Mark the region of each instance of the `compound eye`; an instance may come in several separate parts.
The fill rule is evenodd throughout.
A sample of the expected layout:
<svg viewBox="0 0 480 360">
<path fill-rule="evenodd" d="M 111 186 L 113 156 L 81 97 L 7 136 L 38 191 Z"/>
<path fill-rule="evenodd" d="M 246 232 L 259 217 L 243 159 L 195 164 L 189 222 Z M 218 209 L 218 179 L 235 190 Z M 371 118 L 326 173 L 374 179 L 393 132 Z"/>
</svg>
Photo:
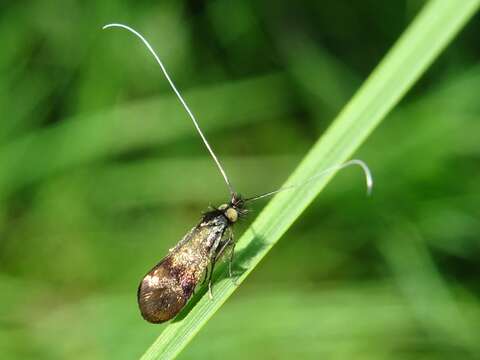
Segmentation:
<svg viewBox="0 0 480 360">
<path fill-rule="evenodd" d="M 224 213 L 226 217 L 227 217 L 230 222 L 235 223 L 238 219 L 238 211 L 233 208 L 228 208 Z"/>
</svg>

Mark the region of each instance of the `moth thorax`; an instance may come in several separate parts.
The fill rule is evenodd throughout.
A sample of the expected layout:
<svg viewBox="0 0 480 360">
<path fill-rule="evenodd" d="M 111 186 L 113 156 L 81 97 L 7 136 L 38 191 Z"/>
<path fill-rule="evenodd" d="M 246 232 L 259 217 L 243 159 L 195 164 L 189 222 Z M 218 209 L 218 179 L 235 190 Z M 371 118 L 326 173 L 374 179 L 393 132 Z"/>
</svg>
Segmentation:
<svg viewBox="0 0 480 360">
<path fill-rule="evenodd" d="M 230 222 L 235 223 L 238 219 L 238 211 L 234 208 L 228 205 L 229 204 L 224 204 L 219 207 L 219 210 L 223 211 L 224 214 Z"/>
</svg>

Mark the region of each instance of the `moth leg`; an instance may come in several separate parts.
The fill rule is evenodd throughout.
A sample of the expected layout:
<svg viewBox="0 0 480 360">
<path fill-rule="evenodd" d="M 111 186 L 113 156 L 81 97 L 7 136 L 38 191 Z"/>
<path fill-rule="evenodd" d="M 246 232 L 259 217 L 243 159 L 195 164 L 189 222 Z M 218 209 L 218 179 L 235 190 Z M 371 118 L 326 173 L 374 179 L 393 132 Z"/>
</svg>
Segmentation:
<svg viewBox="0 0 480 360">
<path fill-rule="evenodd" d="M 236 281 L 235 281 L 232 269 L 233 265 L 234 253 L 236 243 L 232 241 L 228 244 L 229 257 L 228 260 L 228 266 L 229 276 L 232 281 L 235 284 L 233 285 L 237 285 Z"/>
<path fill-rule="evenodd" d="M 228 246 L 234 244 L 233 239 L 233 232 L 229 229 L 228 239 L 222 244 L 219 251 L 217 253 L 216 249 L 220 246 L 221 242 L 219 241 L 212 247 L 212 251 L 210 257 L 210 271 L 208 279 L 208 287 L 209 295 L 210 299 L 213 299 L 212 288 L 212 278 L 215 264 L 220 258 Z M 231 264 L 229 264 L 229 274 L 231 274 Z M 230 256 L 230 262 L 233 257 L 233 251 Z"/>
<path fill-rule="evenodd" d="M 201 285 L 202 287 L 205 283 L 209 274 L 209 266 L 207 266 L 205 270 L 204 277 L 201 283 Z"/>
<path fill-rule="evenodd" d="M 208 278 L 208 291 L 210 300 L 214 299 L 213 298 L 212 287 L 212 277 L 216 260 L 216 259 L 214 256 L 211 261 L 210 272 Z"/>
<path fill-rule="evenodd" d="M 223 254 L 228 246 L 232 244 L 233 238 L 233 232 L 230 231 L 228 236 L 226 240 L 225 240 L 218 251 L 214 255 L 215 260 L 216 260 L 220 259 Z"/>
<path fill-rule="evenodd" d="M 229 277 L 233 277 L 232 274 L 232 266 L 234 253 L 235 245 L 236 245 L 234 241 L 234 235 L 232 231 L 230 231 L 227 239 L 218 252 L 214 260 L 218 260 L 229 247 L 229 249 Z"/>
<path fill-rule="evenodd" d="M 229 277 L 232 278 L 233 278 L 232 266 L 233 262 L 235 246 L 236 245 L 234 241 L 233 243 L 230 250 L 229 259 Z M 232 237 L 233 239 L 233 236 Z"/>
<path fill-rule="evenodd" d="M 210 299 L 213 299 L 212 290 L 212 278 L 216 261 L 217 260 L 216 253 L 216 249 L 220 246 L 221 242 L 222 236 L 218 236 L 215 241 L 210 250 L 209 256 L 210 262 L 210 272 L 208 278 L 208 291 Z"/>
</svg>

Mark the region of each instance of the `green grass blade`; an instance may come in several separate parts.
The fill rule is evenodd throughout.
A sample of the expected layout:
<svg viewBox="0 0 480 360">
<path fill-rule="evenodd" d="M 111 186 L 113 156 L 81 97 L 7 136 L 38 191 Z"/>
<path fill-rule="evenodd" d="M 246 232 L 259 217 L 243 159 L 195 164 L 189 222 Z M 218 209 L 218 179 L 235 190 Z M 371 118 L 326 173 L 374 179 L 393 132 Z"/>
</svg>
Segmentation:
<svg viewBox="0 0 480 360">
<path fill-rule="evenodd" d="M 341 163 L 348 159 L 387 114 L 398 102 L 475 12 L 479 7 L 480 0 L 432 0 L 425 7 L 361 88 L 340 114 L 326 133 L 311 150 L 290 178 L 289 183 L 300 182 L 320 170 L 332 165 Z M 272 200 L 238 242 L 235 267 L 243 269 L 234 284 L 231 279 L 226 278 L 224 271 L 219 271 L 215 274 L 214 299 L 210 301 L 203 291 L 199 292 L 176 319 L 168 325 L 159 337 L 141 359 L 171 359 L 177 355 L 222 305 L 304 210 L 309 205 L 334 174 L 324 177 L 314 184 L 296 190 L 281 193 Z"/>
</svg>

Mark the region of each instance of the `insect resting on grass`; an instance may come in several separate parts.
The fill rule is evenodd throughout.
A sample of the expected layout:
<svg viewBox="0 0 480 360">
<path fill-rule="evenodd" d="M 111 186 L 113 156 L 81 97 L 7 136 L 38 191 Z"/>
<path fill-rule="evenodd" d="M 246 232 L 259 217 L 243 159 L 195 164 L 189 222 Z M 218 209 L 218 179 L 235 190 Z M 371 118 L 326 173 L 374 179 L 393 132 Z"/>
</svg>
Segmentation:
<svg viewBox="0 0 480 360">
<path fill-rule="evenodd" d="M 117 27 L 126 29 L 138 37 L 146 46 L 157 62 L 168 82 L 192 121 L 196 129 L 224 179 L 230 193 L 230 198 L 229 202 L 205 212 L 199 223 L 187 233 L 181 241 L 156 265 L 144 276 L 139 286 L 137 294 L 138 304 L 143 318 L 152 323 L 160 323 L 172 319 L 185 305 L 192 295 L 202 276 L 208 283 L 208 294 L 212 299 L 212 276 L 215 265 L 225 254 L 229 253 L 229 275 L 232 276 L 232 265 L 235 243 L 232 227 L 238 220 L 247 213 L 245 205 L 249 202 L 273 195 L 282 191 L 302 186 L 330 172 L 354 165 L 360 166 L 365 174 L 369 194 L 373 184 L 371 172 L 362 160 L 351 160 L 339 165 L 333 166 L 316 174 L 302 183 L 288 186 L 263 194 L 245 199 L 235 192 L 223 168 L 200 128 L 193 114 L 172 81 L 160 59 L 146 39 L 134 29 L 122 24 L 107 24 L 102 29 Z"/>
</svg>

